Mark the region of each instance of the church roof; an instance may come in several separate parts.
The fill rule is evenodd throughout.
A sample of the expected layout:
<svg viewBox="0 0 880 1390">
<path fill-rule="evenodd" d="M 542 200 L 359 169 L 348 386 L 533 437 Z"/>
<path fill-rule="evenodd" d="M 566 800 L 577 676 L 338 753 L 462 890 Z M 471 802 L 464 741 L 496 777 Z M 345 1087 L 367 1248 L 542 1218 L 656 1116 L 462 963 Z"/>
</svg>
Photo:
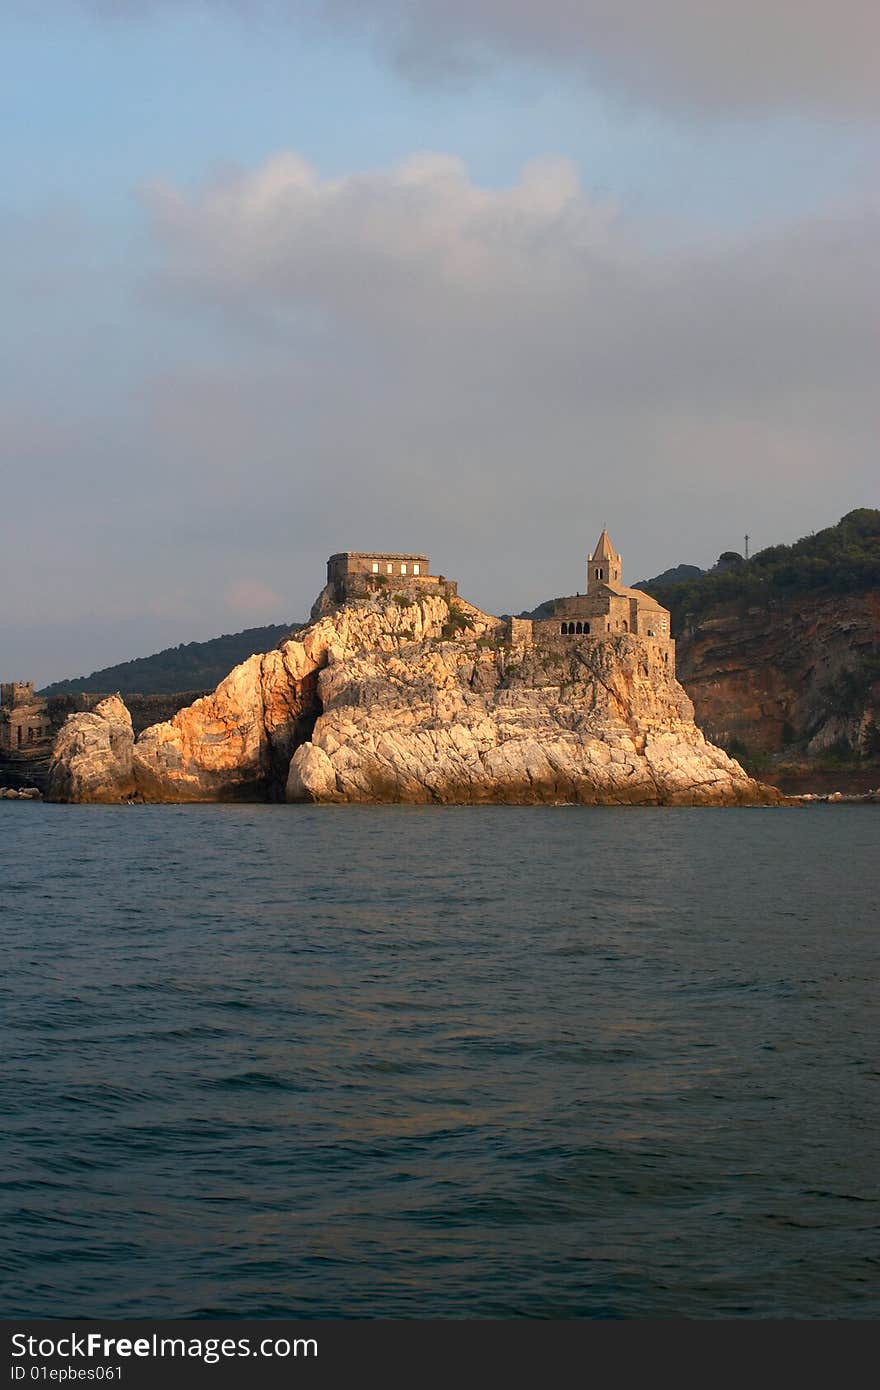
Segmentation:
<svg viewBox="0 0 880 1390">
<path fill-rule="evenodd" d="M 610 591 L 616 596 L 637 600 L 640 606 L 658 609 L 664 613 L 668 612 L 653 596 L 643 590 L 637 590 L 615 582 L 606 580 L 601 582 L 598 587 Z"/>
<path fill-rule="evenodd" d="M 592 559 L 616 560 L 618 557 L 608 535 L 607 528 L 603 527 L 602 531 L 599 537 Z"/>
</svg>

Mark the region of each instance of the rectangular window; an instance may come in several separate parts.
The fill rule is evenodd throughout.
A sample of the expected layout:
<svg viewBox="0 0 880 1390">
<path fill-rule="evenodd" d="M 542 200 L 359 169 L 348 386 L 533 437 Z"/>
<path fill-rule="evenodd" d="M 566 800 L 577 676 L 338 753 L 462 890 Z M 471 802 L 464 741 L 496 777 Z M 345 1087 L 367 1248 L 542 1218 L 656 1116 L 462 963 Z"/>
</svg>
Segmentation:
<svg viewBox="0 0 880 1390">
<path fill-rule="evenodd" d="M 388 562 L 386 568 L 388 574 L 393 574 L 393 564 L 390 562 Z"/>
<path fill-rule="evenodd" d="M 407 565 L 403 562 L 400 567 L 400 571 L 401 575 L 407 575 Z"/>
<path fill-rule="evenodd" d="M 420 575 L 420 565 L 417 563 L 413 563 L 413 575 Z"/>
<path fill-rule="evenodd" d="M 372 572 L 377 574 L 379 571 L 379 566 L 378 562 L 372 562 Z"/>
</svg>

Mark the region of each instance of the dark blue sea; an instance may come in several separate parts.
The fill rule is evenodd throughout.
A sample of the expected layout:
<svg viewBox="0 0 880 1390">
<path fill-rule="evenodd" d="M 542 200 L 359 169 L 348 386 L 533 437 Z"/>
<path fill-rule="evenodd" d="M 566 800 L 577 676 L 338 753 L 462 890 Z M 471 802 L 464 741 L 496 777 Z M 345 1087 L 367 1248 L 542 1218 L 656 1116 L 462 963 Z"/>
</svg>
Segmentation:
<svg viewBox="0 0 880 1390">
<path fill-rule="evenodd" d="M 876 906 L 880 815 L 870 806 L 757 809 L 283 807 L 70 807 L 0 802 L 0 920 L 2 924 L 2 1134 L 0 1138 L 0 1316 L 99 1317 L 862 1318 L 880 1316 L 880 925 Z"/>
</svg>

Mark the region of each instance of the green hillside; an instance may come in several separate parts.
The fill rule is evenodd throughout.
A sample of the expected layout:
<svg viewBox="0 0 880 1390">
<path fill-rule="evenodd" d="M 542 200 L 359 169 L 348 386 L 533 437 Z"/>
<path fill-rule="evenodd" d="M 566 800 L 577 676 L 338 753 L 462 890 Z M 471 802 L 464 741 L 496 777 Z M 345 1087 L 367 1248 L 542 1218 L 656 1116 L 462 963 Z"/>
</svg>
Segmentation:
<svg viewBox="0 0 880 1390">
<path fill-rule="evenodd" d="M 640 585 L 672 612 L 673 629 L 680 632 L 686 623 L 720 603 L 738 600 L 760 607 L 775 599 L 810 591 L 848 592 L 880 586 L 880 509 L 862 508 L 849 512 L 838 523 L 788 545 L 775 545 L 755 554 L 747 561 L 730 551 L 713 570 L 683 581 L 667 583 L 665 574 Z"/>
<path fill-rule="evenodd" d="M 204 642 L 192 642 L 164 650 L 152 656 L 139 658 L 72 679 L 56 682 L 44 688 L 40 693 L 47 696 L 88 692 L 154 695 L 172 694 L 181 691 L 206 691 L 212 689 L 238 664 L 254 654 L 271 650 L 303 624 L 261 626 L 233 634 L 226 634 Z"/>
</svg>

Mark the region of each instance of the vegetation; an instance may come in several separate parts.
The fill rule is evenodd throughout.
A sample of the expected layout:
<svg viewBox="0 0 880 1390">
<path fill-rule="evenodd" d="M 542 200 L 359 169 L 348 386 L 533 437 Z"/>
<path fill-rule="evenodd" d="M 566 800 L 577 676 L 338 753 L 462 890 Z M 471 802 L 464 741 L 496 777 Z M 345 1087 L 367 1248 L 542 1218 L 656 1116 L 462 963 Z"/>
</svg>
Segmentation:
<svg viewBox="0 0 880 1390">
<path fill-rule="evenodd" d="M 726 752 L 740 764 L 749 775 L 758 778 L 766 772 L 771 762 L 770 754 L 760 751 L 751 752 L 743 740 L 737 737 L 732 737 L 723 745 Z"/>
<path fill-rule="evenodd" d="M 235 666 L 252 655 L 270 650 L 303 625 L 289 624 L 260 627 L 218 637 L 205 642 L 193 642 L 164 650 L 150 657 L 136 659 L 73 679 L 54 683 L 39 693 L 49 696 L 87 692 L 156 695 L 213 689 Z"/>
<path fill-rule="evenodd" d="M 473 627 L 473 620 L 456 604 L 449 604 L 449 615 L 441 630 L 441 635 L 444 640 L 454 640 L 460 632 Z"/>
<path fill-rule="evenodd" d="M 652 586 L 662 586 L 667 587 L 672 584 L 682 583 L 692 580 L 700 579 L 706 572 L 696 566 L 685 564 L 681 564 L 665 571 L 649 581 L 645 581 L 632 585 L 637 589 L 648 589 Z"/>
<path fill-rule="evenodd" d="M 856 751 L 849 740 L 845 735 L 841 735 L 827 750 L 824 758 L 831 764 L 848 765 L 852 763 L 856 755 Z"/>
<path fill-rule="evenodd" d="M 763 606 L 773 600 L 808 591 L 849 592 L 880 585 L 880 509 L 861 508 L 848 513 L 839 523 L 791 544 L 768 547 L 747 561 L 735 552 L 725 552 L 713 570 L 699 577 L 664 585 L 662 576 L 640 585 L 672 612 L 673 629 L 681 630 L 687 623 L 718 604 L 737 600 L 747 606 Z"/>
</svg>

